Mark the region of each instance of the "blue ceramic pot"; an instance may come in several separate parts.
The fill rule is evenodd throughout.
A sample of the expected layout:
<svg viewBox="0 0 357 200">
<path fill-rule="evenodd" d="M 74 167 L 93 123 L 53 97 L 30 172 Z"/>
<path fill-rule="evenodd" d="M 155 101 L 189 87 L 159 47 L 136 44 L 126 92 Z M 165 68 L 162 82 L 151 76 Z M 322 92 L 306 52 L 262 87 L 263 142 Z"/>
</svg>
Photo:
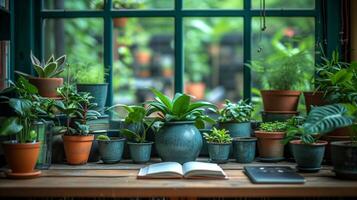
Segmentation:
<svg viewBox="0 0 357 200">
<path fill-rule="evenodd" d="M 210 160 L 211 162 L 220 163 L 224 163 L 228 162 L 230 149 L 231 145 L 231 143 L 224 144 L 216 143 L 208 143 L 208 149 Z"/>
<path fill-rule="evenodd" d="M 233 143 L 233 152 L 234 157 L 238 163 L 250 163 L 254 161 L 256 153 L 256 144 L 257 138 L 250 137 L 248 138 L 234 138 Z"/>
<path fill-rule="evenodd" d="M 202 156 L 208 156 L 208 148 L 206 139 L 203 137 L 203 133 L 208 133 L 212 131 L 209 129 L 199 129 L 200 132 L 202 137 L 202 147 L 199 155 Z"/>
<path fill-rule="evenodd" d="M 149 161 L 150 159 L 152 146 L 153 142 L 142 143 L 138 143 L 128 142 L 128 147 L 129 145 L 131 159 L 132 159 L 134 163 L 145 163 Z"/>
<path fill-rule="evenodd" d="M 332 142 L 331 145 L 331 156 L 333 167 L 337 177 L 344 179 L 348 179 L 357 180 L 357 147 L 356 145 L 351 143 L 351 141 L 338 141 L 336 142 Z"/>
<path fill-rule="evenodd" d="M 122 158 L 124 147 L 125 142 L 125 138 L 114 138 L 109 141 L 99 140 L 98 141 L 99 150 L 100 156 L 103 162 L 108 164 L 113 163 L 119 162 Z"/>
<path fill-rule="evenodd" d="M 194 161 L 198 156 L 200 152 L 202 145 L 202 139 L 201 135 L 199 131 L 195 126 L 193 121 L 180 121 L 176 122 L 166 122 L 156 135 L 155 141 L 157 152 L 160 158 L 164 161 L 171 161 L 178 162 L 182 164 L 189 161 Z"/>
<path fill-rule="evenodd" d="M 302 145 L 301 140 L 292 140 L 294 141 L 290 141 L 290 142 L 292 149 L 294 158 L 297 164 L 297 169 L 301 171 L 310 172 L 316 172 L 320 170 L 323 159 L 324 154 L 327 143 L 326 141 L 318 141 L 317 143 L 311 144 L 303 144 Z"/>
<path fill-rule="evenodd" d="M 108 85 L 107 83 L 103 83 L 101 84 L 77 84 L 77 88 L 78 92 L 88 92 L 95 98 L 91 101 L 97 104 L 96 110 L 101 111 L 103 111 L 105 106 L 107 97 Z"/>
<path fill-rule="evenodd" d="M 238 123 L 232 122 L 228 122 L 222 123 L 221 121 L 218 125 L 218 128 L 228 130 L 230 135 L 232 138 L 237 137 L 251 137 L 252 132 L 251 123 L 252 122 L 246 122 Z"/>
</svg>

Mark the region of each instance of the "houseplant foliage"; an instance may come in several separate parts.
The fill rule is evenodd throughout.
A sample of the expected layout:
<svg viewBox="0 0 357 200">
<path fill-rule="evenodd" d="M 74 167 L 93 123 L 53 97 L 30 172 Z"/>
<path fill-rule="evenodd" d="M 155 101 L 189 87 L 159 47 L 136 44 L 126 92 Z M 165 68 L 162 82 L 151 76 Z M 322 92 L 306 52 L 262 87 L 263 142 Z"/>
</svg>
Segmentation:
<svg viewBox="0 0 357 200">
<path fill-rule="evenodd" d="M 110 163 L 108 164 L 119 162 L 122 158 L 123 152 L 124 150 L 125 138 L 111 138 L 106 135 L 98 135 L 96 139 L 98 142 L 99 147 L 99 151 L 101 159 L 104 163 Z"/>
<path fill-rule="evenodd" d="M 176 93 L 174 98 L 172 99 L 160 92 L 154 89 L 151 89 L 155 96 L 155 100 L 147 102 L 148 107 L 148 115 L 155 113 L 158 115 L 159 119 L 163 124 L 155 137 L 156 148 L 159 155 L 164 161 L 174 161 L 182 163 L 195 160 L 199 154 L 202 144 L 202 138 L 198 129 L 197 128 L 203 128 L 205 122 L 212 123 L 216 122 L 204 113 L 206 109 L 216 109 L 215 105 L 204 101 L 191 102 L 191 97 L 185 94 Z"/>
<path fill-rule="evenodd" d="M 223 163 L 227 162 L 229 157 L 230 148 L 232 141 L 232 139 L 228 133 L 228 131 L 224 129 L 218 129 L 214 127 L 211 132 L 205 133 L 204 132 L 204 137 L 207 141 L 208 145 L 208 150 L 210 159 L 212 162 Z"/>
</svg>

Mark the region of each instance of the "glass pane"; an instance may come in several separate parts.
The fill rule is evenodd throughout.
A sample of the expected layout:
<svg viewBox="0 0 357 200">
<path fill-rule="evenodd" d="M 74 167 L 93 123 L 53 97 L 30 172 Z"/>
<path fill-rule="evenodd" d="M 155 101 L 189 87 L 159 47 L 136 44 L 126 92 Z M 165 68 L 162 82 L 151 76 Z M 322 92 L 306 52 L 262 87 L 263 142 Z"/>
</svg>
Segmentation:
<svg viewBox="0 0 357 200">
<path fill-rule="evenodd" d="M 243 97 L 243 18 L 221 17 L 213 18 L 187 18 L 184 20 L 185 68 L 185 91 L 199 99 L 205 99 L 219 105 L 224 102 L 225 98 L 236 101 Z"/>
<path fill-rule="evenodd" d="M 103 51 L 103 19 L 86 18 L 84 19 L 46 19 L 45 22 L 44 55 L 46 60 L 52 53 L 57 57 L 64 54 L 67 54 L 67 61 L 70 65 L 71 73 L 72 77 L 79 83 L 100 83 L 104 82 Z M 66 73 L 62 73 L 61 76 L 64 77 Z"/>
<path fill-rule="evenodd" d="M 293 1 L 281 0 L 266 0 L 265 3 L 267 4 L 264 6 L 268 9 L 314 9 L 315 7 L 315 0 L 297 0 Z M 252 8 L 255 9 L 259 9 L 261 4 L 264 1 L 262 0 L 252 0 Z"/>
<path fill-rule="evenodd" d="M 113 85 L 114 99 L 114 103 L 134 104 L 144 102 L 152 97 L 149 88 L 152 87 L 164 92 L 168 95 L 172 96 L 173 92 L 174 68 L 174 20 L 170 18 L 115 18 L 113 22 L 121 25 L 114 28 L 113 36 L 114 54 Z"/>
<path fill-rule="evenodd" d="M 44 0 L 44 9 L 53 10 L 82 10 L 99 9 L 103 9 L 104 7 L 104 0 Z"/>
<path fill-rule="evenodd" d="M 252 37 L 252 59 L 253 63 L 252 72 L 253 101 L 258 105 L 256 111 L 256 117 L 260 116 L 260 112 L 263 108 L 261 102 L 259 89 L 282 89 L 292 83 L 290 89 L 294 90 L 307 91 L 312 90 L 311 80 L 314 74 L 315 26 L 315 22 L 314 18 L 304 17 L 269 17 L 266 19 L 267 25 L 267 29 L 261 33 L 260 28 L 260 18 L 253 18 L 252 25 L 253 30 Z M 304 105 L 299 105 L 300 111 L 303 111 Z M 274 73 L 266 72 L 274 70 Z M 272 80 L 279 80 L 273 82 Z M 261 73 L 256 72 L 261 71 Z"/>
<path fill-rule="evenodd" d="M 113 0 L 112 2 L 114 10 L 115 9 L 173 9 L 174 7 L 174 0 Z"/>
<path fill-rule="evenodd" d="M 183 7 L 186 9 L 242 9 L 243 7 L 243 0 L 218 0 L 220 1 L 214 0 L 183 0 Z"/>
</svg>

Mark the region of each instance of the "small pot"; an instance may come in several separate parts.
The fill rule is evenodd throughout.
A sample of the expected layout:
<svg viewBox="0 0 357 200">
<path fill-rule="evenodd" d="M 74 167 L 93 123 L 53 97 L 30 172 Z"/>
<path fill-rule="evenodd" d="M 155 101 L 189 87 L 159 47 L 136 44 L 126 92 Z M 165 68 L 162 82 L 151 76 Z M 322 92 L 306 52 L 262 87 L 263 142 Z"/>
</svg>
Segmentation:
<svg viewBox="0 0 357 200">
<path fill-rule="evenodd" d="M 94 97 L 91 101 L 97 104 L 96 108 L 95 109 L 99 111 L 103 111 L 106 103 L 108 87 L 108 83 L 103 83 L 101 84 L 77 84 L 77 88 L 78 92 L 86 92 L 92 94 L 90 95 Z"/>
<path fill-rule="evenodd" d="M 130 151 L 130 155 L 134 163 L 145 163 L 149 161 L 150 159 L 153 142 L 139 143 L 128 142 L 129 147 Z"/>
<path fill-rule="evenodd" d="M 303 93 L 305 100 L 306 107 L 307 113 L 309 113 L 311 109 L 312 106 L 322 106 L 327 104 L 327 102 L 324 98 L 324 93 L 320 91 L 316 91 L 318 92 L 305 92 Z"/>
<path fill-rule="evenodd" d="M 8 141 L 3 143 L 3 148 L 4 152 L 8 165 L 11 170 L 12 173 L 22 173 L 24 174 L 33 172 L 39 155 L 40 149 L 40 144 L 39 142 L 33 143 L 16 143 L 16 141 Z"/>
<path fill-rule="evenodd" d="M 91 148 L 94 139 L 94 135 L 81 136 L 77 135 L 64 135 L 63 138 L 64 148 L 67 161 L 68 164 L 75 165 L 80 165 L 85 164 L 87 163 Z"/>
<path fill-rule="evenodd" d="M 338 142 L 332 142 L 331 145 L 331 153 L 332 163 L 334 168 L 333 170 L 336 174 L 337 177 L 344 179 L 348 179 L 357 180 L 357 145 L 352 143 L 351 141 L 340 141 Z"/>
<path fill-rule="evenodd" d="M 123 138 L 111 138 L 111 140 L 98 140 L 99 152 L 101 159 L 104 163 L 109 164 L 119 162 L 122 158 L 124 148 L 125 140 L 127 139 Z"/>
<path fill-rule="evenodd" d="M 208 143 L 208 149 L 210 160 L 211 162 L 218 163 L 224 163 L 228 162 L 231 143 L 222 144 L 220 143 Z"/>
<path fill-rule="evenodd" d="M 63 78 L 28 78 L 29 82 L 35 86 L 38 90 L 40 96 L 45 97 L 53 98 L 57 98 L 59 97 L 57 93 L 57 88 L 61 87 L 63 84 Z"/>
<path fill-rule="evenodd" d="M 285 132 L 273 132 L 255 131 L 255 136 L 256 136 L 258 140 L 258 144 L 259 160 L 269 162 L 275 162 L 280 161 L 284 159 L 284 145 L 282 142 L 285 136 Z"/>
<path fill-rule="evenodd" d="M 299 99 L 301 93 L 300 91 L 282 90 L 260 90 L 263 101 L 264 109 L 264 111 L 294 111 L 296 112 L 297 110 Z"/>
<path fill-rule="evenodd" d="M 251 123 L 252 122 L 243 122 L 239 123 L 233 122 L 223 122 L 225 123 L 220 122 L 218 125 L 219 128 L 222 129 L 229 131 L 229 134 L 232 138 L 237 137 L 250 137 L 252 132 Z"/>
<path fill-rule="evenodd" d="M 303 144 L 302 145 L 301 140 L 292 140 L 290 142 L 292 149 L 294 158 L 297 164 L 296 168 L 300 171 L 309 172 L 316 172 L 320 170 L 323 159 L 326 144 L 328 143 L 325 141 L 317 141 L 316 143 L 310 144 Z"/>
<path fill-rule="evenodd" d="M 298 115 L 299 113 L 300 112 L 292 111 L 288 111 L 284 112 L 280 111 L 262 111 L 261 113 L 262 117 L 262 121 L 265 122 L 274 122 L 278 121 L 281 122 L 285 122 L 293 117 Z"/>
<path fill-rule="evenodd" d="M 250 163 L 254 161 L 256 153 L 256 144 L 257 138 L 250 137 L 244 138 L 240 138 L 238 137 L 233 139 L 233 153 L 234 157 L 238 163 Z"/>
</svg>

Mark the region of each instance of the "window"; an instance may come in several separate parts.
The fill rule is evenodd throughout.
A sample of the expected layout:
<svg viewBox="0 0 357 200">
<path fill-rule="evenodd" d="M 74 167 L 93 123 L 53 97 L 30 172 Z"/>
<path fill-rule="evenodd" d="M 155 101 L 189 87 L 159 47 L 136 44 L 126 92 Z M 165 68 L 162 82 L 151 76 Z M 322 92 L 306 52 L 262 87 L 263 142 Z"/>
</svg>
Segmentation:
<svg viewBox="0 0 357 200">
<path fill-rule="evenodd" d="M 111 90 L 108 103 L 138 103 L 150 98 L 147 86 L 155 87 L 172 96 L 175 91 L 185 91 L 194 95 L 199 99 L 206 99 L 219 104 L 226 98 L 234 100 L 254 97 L 253 101 L 260 102 L 256 92 L 261 86 L 251 69 L 244 64 L 252 60 L 267 59 L 273 54 L 278 52 L 278 47 L 273 45 L 291 46 L 308 51 L 312 62 L 306 68 L 313 68 L 315 44 L 320 41 L 319 25 L 319 8 L 320 0 L 285 1 L 280 0 L 205 0 L 77 0 L 43 0 L 40 15 L 42 21 L 43 33 L 42 55 L 46 57 L 53 52 L 57 54 L 67 53 L 73 70 L 82 69 L 78 72 L 88 76 L 88 71 L 101 74 L 98 79 L 109 81 Z M 265 15 L 267 30 L 260 31 L 263 15 Z M 263 1 L 266 10 L 261 11 Z"/>
</svg>

